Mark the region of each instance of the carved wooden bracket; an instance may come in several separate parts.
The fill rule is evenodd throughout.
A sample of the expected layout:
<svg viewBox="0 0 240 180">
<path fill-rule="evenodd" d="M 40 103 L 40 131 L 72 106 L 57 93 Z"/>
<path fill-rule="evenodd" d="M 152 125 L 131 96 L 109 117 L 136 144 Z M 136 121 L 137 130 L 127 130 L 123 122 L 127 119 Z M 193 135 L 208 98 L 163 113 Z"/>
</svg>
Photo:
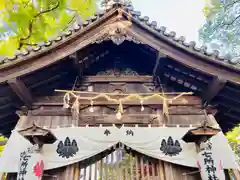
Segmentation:
<svg viewBox="0 0 240 180">
<path fill-rule="evenodd" d="M 206 90 L 204 92 L 203 90 L 202 98 L 204 102 L 204 106 L 207 106 L 217 95 L 221 90 L 222 89 L 224 88 L 226 81 L 227 80 L 220 79 L 217 77 L 216 77 L 211 81 L 213 82 L 210 82 Z"/>
<path fill-rule="evenodd" d="M 125 40 L 134 42 L 134 43 L 138 44 L 142 43 L 140 44 L 144 43 L 142 42 L 135 37 L 129 34 L 126 29 L 131 26 L 131 22 L 127 21 L 119 21 L 121 22 L 116 22 L 109 25 L 108 26 L 106 29 L 108 30 L 106 31 L 96 39 L 94 43 L 101 43 L 104 41 L 112 40 L 113 43 L 117 45 L 118 45 L 122 44 Z"/>
</svg>

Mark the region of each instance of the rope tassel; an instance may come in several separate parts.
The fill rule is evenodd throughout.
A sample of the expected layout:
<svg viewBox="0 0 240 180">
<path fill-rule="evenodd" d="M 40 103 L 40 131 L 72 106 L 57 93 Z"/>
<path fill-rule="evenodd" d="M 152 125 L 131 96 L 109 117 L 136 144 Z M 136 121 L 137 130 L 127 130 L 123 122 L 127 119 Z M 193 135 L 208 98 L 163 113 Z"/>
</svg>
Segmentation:
<svg viewBox="0 0 240 180">
<path fill-rule="evenodd" d="M 60 90 L 56 90 L 54 91 L 60 92 L 64 92 L 66 93 L 63 98 L 63 107 L 66 108 L 70 108 L 70 101 L 71 97 L 76 99 L 75 100 L 71 108 L 72 111 L 74 115 L 78 117 L 79 116 L 80 108 L 80 100 L 89 100 L 91 104 L 90 103 L 91 106 L 89 110 L 91 112 L 93 112 L 93 106 L 94 100 L 101 99 L 103 98 L 107 100 L 115 103 L 118 104 L 118 110 L 116 115 L 117 119 L 121 119 L 123 112 L 123 103 L 127 101 L 134 100 L 140 100 L 141 110 L 142 111 L 144 111 L 143 102 L 147 100 L 154 99 L 154 100 L 158 99 L 163 102 L 163 114 L 168 117 L 169 117 L 168 103 L 173 101 L 185 95 L 191 95 L 194 93 L 190 92 L 183 92 L 179 94 L 172 98 L 168 98 L 164 96 L 166 95 L 162 93 L 148 93 L 128 94 L 119 94 L 122 96 L 127 96 L 122 98 L 118 99 L 112 97 L 112 96 L 116 96 L 116 93 L 99 93 L 95 92 L 75 91 Z M 89 94 L 96 95 L 93 97 L 80 97 L 82 96 L 76 94 Z"/>
</svg>

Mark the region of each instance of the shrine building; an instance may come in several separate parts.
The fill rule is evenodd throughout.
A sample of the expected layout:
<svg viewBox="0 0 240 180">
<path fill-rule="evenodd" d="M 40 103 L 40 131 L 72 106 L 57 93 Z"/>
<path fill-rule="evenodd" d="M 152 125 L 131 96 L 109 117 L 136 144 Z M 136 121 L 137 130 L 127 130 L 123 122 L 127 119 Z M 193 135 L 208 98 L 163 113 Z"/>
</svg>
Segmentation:
<svg viewBox="0 0 240 180">
<path fill-rule="evenodd" d="M 155 21 L 150 22 L 148 17 L 143 15 L 126 4 L 115 3 L 103 11 L 96 13 L 82 24 L 76 24 L 57 38 L 41 44 L 33 48 L 28 48 L 15 55 L 0 62 L 0 134 L 10 137 L 0 158 L 0 173 L 5 173 L 7 180 L 106 180 L 205 180 L 229 180 L 229 169 L 238 179 L 239 171 L 239 164 L 224 135 L 228 131 L 240 122 L 240 66 L 233 61 L 220 57 L 218 51 L 209 52 L 205 46 L 198 47 L 195 42 L 186 42 L 183 36 L 177 38 L 175 32 L 168 32 L 164 26 L 159 27 Z"/>
</svg>

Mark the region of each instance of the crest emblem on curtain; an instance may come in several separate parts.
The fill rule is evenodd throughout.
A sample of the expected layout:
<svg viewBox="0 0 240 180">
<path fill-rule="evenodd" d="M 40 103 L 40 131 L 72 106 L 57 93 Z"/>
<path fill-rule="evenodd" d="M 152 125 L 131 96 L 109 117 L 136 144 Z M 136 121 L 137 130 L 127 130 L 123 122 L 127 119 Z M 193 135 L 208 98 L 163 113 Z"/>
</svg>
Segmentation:
<svg viewBox="0 0 240 180">
<path fill-rule="evenodd" d="M 174 140 L 176 141 L 174 142 L 171 136 L 169 136 L 167 140 L 167 142 L 164 138 L 161 143 L 160 149 L 165 155 L 174 156 L 178 155 L 182 150 L 181 146 L 178 140 Z"/>
<path fill-rule="evenodd" d="M 75 139 L 72 140 L 72 143 L 69 137 L 65 137 L 67 138 L 65 140 L 63 144 L 63 141 L 60 141 L 58 144 L 57 150 L 56 151 L 60 157 L 64 158 L 68 158 L 67 159 L 74 156 L 78 151 L 79 149 L 77 143 Z"/>
<path fill-rule="evenodd" d="M 110 130 L 106 129 L 104 132 L 104 136 L 105 135 L 107 136 L 111 134 Z"/>
</svg>

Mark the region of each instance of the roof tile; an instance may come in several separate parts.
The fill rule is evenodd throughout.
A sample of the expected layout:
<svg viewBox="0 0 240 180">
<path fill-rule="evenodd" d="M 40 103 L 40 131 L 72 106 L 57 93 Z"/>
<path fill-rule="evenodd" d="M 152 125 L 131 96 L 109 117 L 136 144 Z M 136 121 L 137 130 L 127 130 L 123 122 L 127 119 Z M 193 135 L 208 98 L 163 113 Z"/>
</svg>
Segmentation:
<svg viewBox="0 0 240 180">
<path fill-rule="evenodd" d="M 141 12 L 133 10 L 127 6 L 119 5 L 121 4 L 117 3 L 110 7 L 104 11 L 97 12 L 91 17 L 83 23 L 81 24 L 75 24 L 72 28 L 71 26 L 72 29 L 65 32 L 61 35 L 56 38 L 45 43 L 39 43 L 37 47 L 28 48 L 26 49 L 27 53 L 25 52 L 16 53 L 16 55 L 12 57 L 8 57 L 6 58 L 2 61 L 0 61 L 0 64 L 6 63 L 10 61 L 12 61 L 23 56 L 27 56 L 31 51 L 36 52 L 42 49 L 42 47 L 50 47 L 52 44 L 57 43 L 62 40 L 78 31 L 83 28 L 96 21 L 107 12 L 114 8 L 117 8 L 121 6 L 123 9 L 128 10 L 125 12 L 129 13 L 135 18 L 139 20 L 144 24 L 145 24 L 150 27 L 154 30 L 159 33 L 159 35 L 163 37 L 167 40 L 193 53 L 195 52 L 196 54 L 206 56 L 211 58 L 214 60 L 218 60 L 222 62 L 226 62 L 233 65 L 240 65 L 240 60 L 235 58 L 230 60 L 227 59 L 219 56 L 219 51 L 215 50 L 211 52 L 208 50 L 206 46 L 202 46 L 200 47 L 196 46 L 196 42 L 195 41 L 187 42 L 184 36 L 176 37 L 176 32 L 173 31 L 169 32 L 165 31 L 167 30 L 165 26 L 161 26 L 159 27 L 157 26 L 157 22 L 155 21 L 150 22 L 148 16 L 141 16 Z"/>
</svg>

